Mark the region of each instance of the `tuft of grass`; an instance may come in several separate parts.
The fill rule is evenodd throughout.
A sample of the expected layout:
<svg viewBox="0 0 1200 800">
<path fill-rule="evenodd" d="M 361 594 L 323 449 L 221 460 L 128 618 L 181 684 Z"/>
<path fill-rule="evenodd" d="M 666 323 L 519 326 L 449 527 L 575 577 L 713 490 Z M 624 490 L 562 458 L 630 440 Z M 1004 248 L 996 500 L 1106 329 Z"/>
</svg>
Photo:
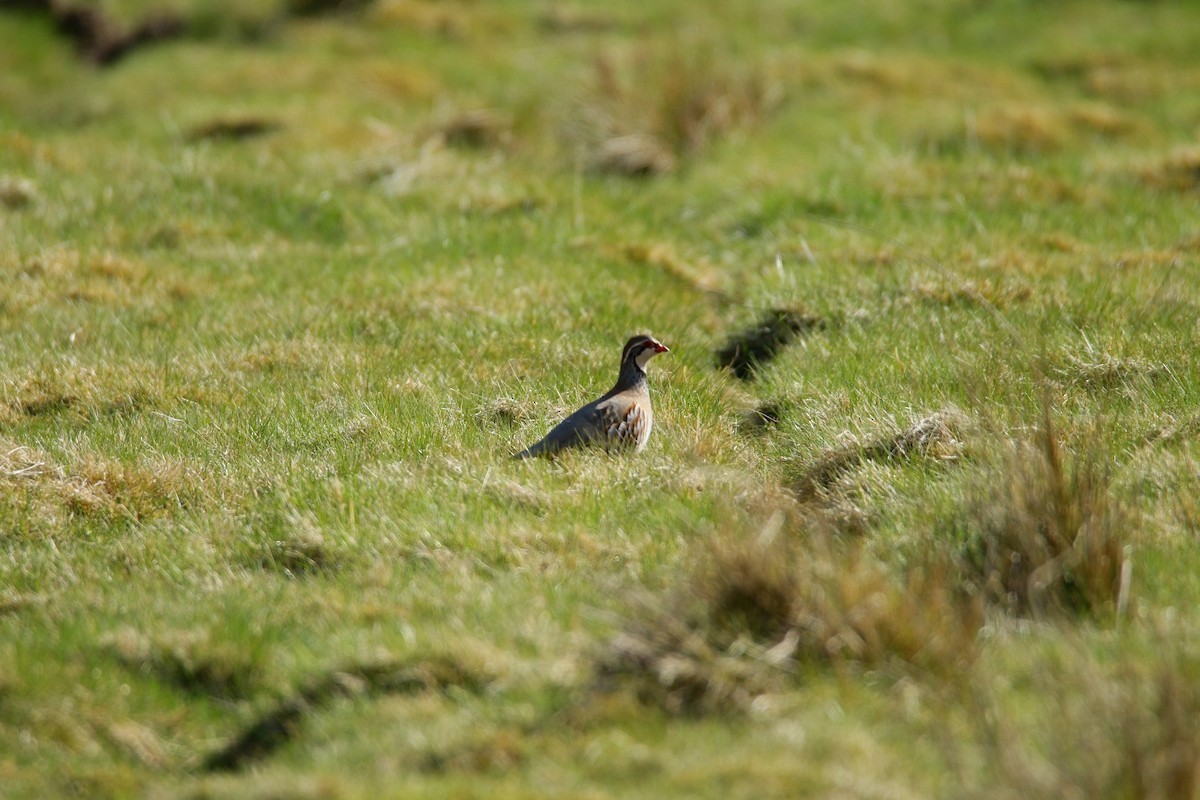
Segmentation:
<svg viewBox="0 0 1200 800">
<path fill-rule="evenodd" d="M 0 178 L 0 207 L 9 210 L 15 210 L 32 206 L 37 199 L 38 195 L 35 184 L 31 180 L 3 174 Z"/>
<path fill-rule="evenodd" d="M 1183 149 L 1141 170 L 1141 176 L 1144 182 L 1153 187 L 1164 190 L 1186 193 L 1200 191 L 1200 149 Z"/>
<path fill-rule="evenodd" d="M 58 465 L 46 454 L 31 448 L 0 442 L 0 487 L 7 489 L 0 502 L 5 522 L 26 533 L 51 531 L 68 519 L 102 522 L 142 522 L 194 506 L 200 495 L 200 480 L 185 464 L 164 459 L 145 465 L 88 457 L 69 467 Z"/>
<path fill-rule="evenodd" d="M 512 121 L 500 112 L 490 109 L 475 109 L 452 116 L 437 127 L 437 133 L 444 143 L 451 146 L 472 149 L 492 148 L 508 144 L 512 137 Z"/>
<path fill-rule="evenodd" d="M 760 533 L 750 536 L 732 529 L 712 541 L 705 558 L 688 581 L 664 602 L 647 605 L 645 612 L 612 641 L 598 663 L 601 686 L 631 684 L 641 698 L 674 713 L 710 713 L 747 710 L 756 697 L 803 679 L 805 668 L 831 666 L 841 671 L 912 669 L 948 677 L 960 673 L 976 655 L 976 635 L 982 623 L 981 605 L 954 591 L 951 569 L 933 563 L 911 571 L 899 582 L 858 548 L 841 549 L 822 521 L 797 522 L 786 528 L 781 512 Z"/>
<path fill-rule="evenodd" d="M 810 499 L 823 493 L 840 477 L 865 461 L 905 461 L 917 457 L 946 462 L 956 461 L 961 455 L 964 447 L 962 440 L 970 426 L 970 419 L 957 407 L 951 406 L 915 420 L 908 426 L 895 434 L 884 436 L 863 444 L 850 444 L 824 451 L 793 484 L 794 491 L 803 499 Z"/>
<path fill-rule="evenodd" d="M 733 131 L 754 126 L 780 106 L 783 96 L 781 85 L 771 78 L 763 65 L 734 62 L 719 56 L 715 48 L 697 45 L 662 54 L 646 49 L 639 50 L 626 62 L 605 54 L 595 58 L 592 86 L 570 136 L 591 153 L 596 169 L 628 175 L 653 175 L 672 170 L 677 160 L 692 157 Z"/>
<path fill-rule="evenodd" d="M 1054 660 L 1030 680 L 1045 702 L 1033 720 L 1008 708 L 994 685 L 976 688 L 972 724 L 979 730 L 986 766 L 978 795 L 993 798 L 1046 797 L 1135 797 L 1150 800 L 1193 800 L 1200 791 L 1200 729 L 1194 724 L 1200 711 L 1200 681 L 1194 656 L 1177 639 L 1153 642 L 1154 655 L 1120 656 L 1115 667 L 1103 668 L 1088 654 L 1074 653 L 1072 658 Z"/>
<path fill-rule="evenodd" d="M 653 135 L 641 133 L 635 133 L 614 136 L 603 141 L 596 148 L 591 158 L 593 171 L 637 178 L 652 177 L 672 172 L 676 168 L 677 158 L 659 138 Z"/>
<path fill-rule="evenodd" d="M 968 583 L 992 605 L 1017 615 L 1096 614 L 1125 611 L 1129 598 L 1129 556 L 1126 548 L 1137 520 L 1131 508 L 1111 493 L 1109 473 L 1096 456 L 1069 457 L 1047 414 L 1034 446 L 1013 446 L 1003 474 L 990 481 L 989 488 L 970 507 L 963 523 L 970 534 L 963 557 Z"/>
</svg>

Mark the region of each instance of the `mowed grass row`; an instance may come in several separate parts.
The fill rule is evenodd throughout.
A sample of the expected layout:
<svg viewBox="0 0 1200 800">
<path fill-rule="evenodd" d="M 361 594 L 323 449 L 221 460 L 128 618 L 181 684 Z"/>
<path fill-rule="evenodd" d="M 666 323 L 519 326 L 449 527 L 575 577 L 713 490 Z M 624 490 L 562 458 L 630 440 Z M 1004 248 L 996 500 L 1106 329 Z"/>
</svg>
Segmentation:
<svg viewBox="0 0 1200 800">
<path fill-rule="evenodd" d="M 860 8 L 766 3 L 729 10 L 678 4 L 604 9 L 379 2 L 357 15 L 292 19 L 268 4 L 203 18 L 190 37 L 138 51 L 106 71 L 87 66 L 35 15 L 0 17 L 0 179 L 3 183 L 0 320 L 0 778 L 14 796 L 111 795 L 645 794 L 945 794 L 1105 791 L 1195 786 L 1194 739 L 1169 709 L 1196 709 L 1195 619 L 1198 252 L 1194 142 L 1200 113 L 1199 25 L 1182 2 Z M 512 463 L 507 457 L 612 382 L 621 343 L 634 331 L 652 331 L 673 349 L 651 369 L 658 429 L 637 459 L 571 455 L 556 463 Z M 1097 597 L 1076 608 L 1076 566 L 1059 571 L 1066 601 L 1035 593 L 1028 608 L 963 568 L 1011 551 L 970 549 L 979 539 L 1030 548 L 1023 531 L 1111 534 Z M 812 321 L 746 382 L 718 367 L 717 350 L 776 308 Z M 1063 453 L 1063 471 L 1042 464 L 1048 440 Z M 136 20 L 145 8 L 122 3 L 116 17 Z M 916 436 L 936 411 L 947 426 Z"/>
</svg>

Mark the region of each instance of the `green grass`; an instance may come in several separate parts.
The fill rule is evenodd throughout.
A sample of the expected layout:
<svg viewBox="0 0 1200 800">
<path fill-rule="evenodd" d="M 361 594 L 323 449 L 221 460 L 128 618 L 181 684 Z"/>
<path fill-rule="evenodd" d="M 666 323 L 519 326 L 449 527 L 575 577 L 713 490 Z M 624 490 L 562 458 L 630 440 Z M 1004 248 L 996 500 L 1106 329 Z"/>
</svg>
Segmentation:
<svg viewBox="0 0 1200 800">
<path fill-rule="evenodd" d="M 109 69 L 91 67 L 37 14 L 0 13 L 0 790 L 5 797 L 761 796 L 1196 796 L 1200 746 L 1184 721 L 1200 709 L 1197 627 L 1200 244 L 1200 23 L 1190 2 L 609 3 L 602 6 L 380 0 L 358 13 L 288 17 L 285 3 L 223 4 L 168 2 L 195 25 L 187 37 L 137 50 Z M 1034 444 L 1050 419 L 1069 470 L 1090 463 L 1104 478 L 1068 502 L 1111 503 L 1132 568 L 1127 608 L 1103 592 L 1088 610 L 1017 617 L 962 574 L 965 546 L 1002 518 L 1022 537 L 1063 510 L 1035 476 L 1010 469 L 1013 448 Z M 507 458 L 612 381 L 623 340 L 650 331 L 672 348 L 651 370 L 657 426 L 647 451 L 631 459 L 584 453 L 528 464 Z M 717 349 L 777 307 L 820 318 L 746 383 L 715 367 Z M 230 773 L 207 772 L 204 760 L 313 686 L 335 686 L 306 705 L 278 745 Z M 633 133 L 670 152 L 673 170 L 638 179 L 594 168 L 606 140 Z M 949 407 L 960 409 L 948 438 L 900 454 L 888 450 L 915 423 Z M 654 645 L 615 683 L 603 675 L 623 634 Z M 663 676 L 682 665 L 714 701 L 678 707 Z M 779 523 L 787 558 L 729 562 Z M 775 598 L 723 617 L 722 569 L 736 592 Z M 977 603 L 958 659 L 939 638 Z M 122 1 L 102 5 L 127 25 L 156 5 Z M 744 416 L 770 402 L 779 421 L 752 430 Z M 441 676 L 398 689 L 404 669 Z"/>
</svg>

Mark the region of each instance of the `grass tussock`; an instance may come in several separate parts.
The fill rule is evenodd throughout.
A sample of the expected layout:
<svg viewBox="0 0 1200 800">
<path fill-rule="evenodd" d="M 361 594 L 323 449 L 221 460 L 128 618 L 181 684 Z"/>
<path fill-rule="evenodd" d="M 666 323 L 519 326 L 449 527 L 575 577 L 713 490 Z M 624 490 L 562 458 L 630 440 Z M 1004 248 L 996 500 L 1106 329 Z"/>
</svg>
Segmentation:
<svg viewBox="0 0 1200 800">
<path fill-rule="evenodd" d="M 993 280 L 953 282 L 946 280 L 916 282 L 902 297 L 922 304 L 947 307 L 985 307 L 1004 309 L 1033 300 L 1036 295 L 1032 287 Z"/>
<path fill-rule="evenodd" d="M 964 560 L 968 583 L 992 605 L 1017 615 L 1124 613 L 1129 601 L 1130 562 L 1126 547 L 1136 520 L 1131 509 L 1111 493 L 1108 472 L 1095 457 L 1069 456 L 1048 417 L 1033 447 L 1013 447 L 1003 474 L 989 480 L 989 489 L 970 507 L 963 522 L 969 534 Z"/>
<path fill-rule="evenodd" d="M 475 109 L 457 114 L 443 121 L 437 128 L 437 136 L 448 146 L 478 150 L 505 146 L 512 140 L 512 121 L 500 112 L 490 109 Z"/>
<path fill-rule="evenodd" d="M 1143 168 L 1140 173 L 1143 181 L 1153 188 L 1169 191 L 1189 193 L 1200 191 L 1200 148 L 1179 151 L 1160 161 Z"/>
<path fill-rule="evenodd" d="M 0 259 L 0 274 L 7 282 L 6 310 L 12 316 L 22 312 L 38 312 L 49 306 L 91 306 L 152 311 L 161 314 L 176 302 L 187 299 L 196 293 L 193 284 L 176 269 L 160 265 L 153 267 L 140 259 L 109 251 L 86 253 L 66 248 L 48 248 L 37 255 L 23 260 Z"/>
<path fill-rule="evenodd" d="M 703 562 L 688 581 L 664 602 L 652 606 L 612 641 L 598 665 L 602 686 L 631 685 L 642 699 L 679 714 L 748 710 L 755 697 L 783 689 L 803 676 L 805 668 L 831 667 L 852 672 L 914 668 L 943 676 L 955 675 L 971 662 L 982 617 L 978 604 L 953 591 L 950 570 L 937 566 L 915 570 L 899 581 L 857 549 L 843 550 L 821 524 L 786 526 L 779 514 L 756 537 L 729 531 L 713 541 Z"/>
<path fill-rule="evenodd" d="M 35 184 L 28 179 L 5 175 L 0 177 L 0 208 L 8 210 L 17 210 L 32 206 L 38 198 L 38 194 Z"/>
<path fill-rule="evenodd" d="M 734 333 L 715 353 L 717 368 L 728 368 L 737 377 L 743 380 L 752 380 L 760 368 L 777 357 L 784 348 L 800 335 L 825 328 L 827 323 L 823 318 L 795 308 L 780 307 L 767 310 L 755 323 Z"/>
<path fill-rule="evenodd" d="M 1104 103 L 1080 103 L 1066 108 L 1029 104 L 1011 104 L 985 110 L 970 116 L 950 132 L 929 137 L 936 152 L 954 153 L 981 151 L 1020 157 L 1046 155 L 1061 151 L 1079 138 L 1119 139 L 1135 133 L 1138 127 L 1129 119 Z"/>
<path fill-rule="evenodd" d="M 1200 675 L 1194 658 L 1175 640 L 1160 642 L 1153 657 L 1122 657 L 1114 668 L 1105 668 L 1086 656 L 1068 660 L 1065 665 L 1050 665 L 1031 680 L 1044 702 L 1034 720 L 1012 713 L 989 686 L 976 693 L 977 712 L 971 718 L 980 731 L 986 754 L 983 784 L 977 795 L 992 798 L 1051 797 L 1133 797 L 1148 800 L 1193 800 L 1200 791 L 1200 728 L 1194 723 L 1200 714 Z"/>
<path fill-rule="evenodd" d="M 29 533 L 51 529 L 71 519 L 82 519 L 100 522 L 144 521 L 193 506 L 199 497 L 199 477 L 185 465 L 165 460 L 152 464 L 132 464 L 85 456 L 69 468 L 54 464 L 47 455 L 35 449 L 0 441 L 0 486 L 6 490 L 0 504 L 16 529 Z"/>
<path fill-rule="evenodd" d="M 702 45 L 661 55 L 649 49 L 639 49 L 627 63 L 607 55 L 596 58 L 592 85 L 569 137 L 591 154 L 592 166 L 598 170 L 627 175 L 653 175 L 672 170 L 678 161 L 695 155 L 731 132 L 753 126 L 775 110 L 782 100 L 782 91 L 763 66 L 734 63 Z"/>
<path fill-rule="evenodd" d="M 826 451 L 816 459 L 793 485 L 794 491 L 803 499 L 811 499 L 824 493 L 842 476 L 866 461 L 902 462 L 917 457 L 952 463 L 960 458 L 964 447 L 963 438 L 970 427 L 970 420 L 960 409 L 950 406 L 939 411 L 916 420 L 899 432 L 864 443 L 851 444 Z"/>
<path fill-rule="evenodd" d="M 1165 364 L 1156 364 L 1140 358 L 1124 358 L 1101 352 L 1089 352 L 1082 355 L 1067 354 L 1061 361 L 1050 368 L 1050 377 L 1063 384 L 1093 390 L 1108 390 L 1124 387 L 1141 380 L 1153 380 L 1169 373 Z"/>
</svg>

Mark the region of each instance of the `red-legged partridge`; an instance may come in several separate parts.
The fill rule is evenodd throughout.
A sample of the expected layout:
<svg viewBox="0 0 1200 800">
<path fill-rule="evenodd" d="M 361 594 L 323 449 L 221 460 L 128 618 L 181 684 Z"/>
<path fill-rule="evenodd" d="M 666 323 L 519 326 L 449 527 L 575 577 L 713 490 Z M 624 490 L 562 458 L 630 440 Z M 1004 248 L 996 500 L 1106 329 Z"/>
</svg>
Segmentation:
<svg viewBox="0 0 1200 800">
<path fill-rule="evenodd" d="M 642 451 L 651 433 L 653 416 L 645 368 L 649 360 L 660 353 L 669 352 L 668 347 L 649 335 L 636 335 L 624 345 L 618 378 L 612 389 L 601 397 L 577 410 L 551 430 L 544 438 L 517 454 L 516 458 L 552 455 L 566 448 L 582 446 L 599 446 L 609 450 L 625 450 Z"/>
</svg>

